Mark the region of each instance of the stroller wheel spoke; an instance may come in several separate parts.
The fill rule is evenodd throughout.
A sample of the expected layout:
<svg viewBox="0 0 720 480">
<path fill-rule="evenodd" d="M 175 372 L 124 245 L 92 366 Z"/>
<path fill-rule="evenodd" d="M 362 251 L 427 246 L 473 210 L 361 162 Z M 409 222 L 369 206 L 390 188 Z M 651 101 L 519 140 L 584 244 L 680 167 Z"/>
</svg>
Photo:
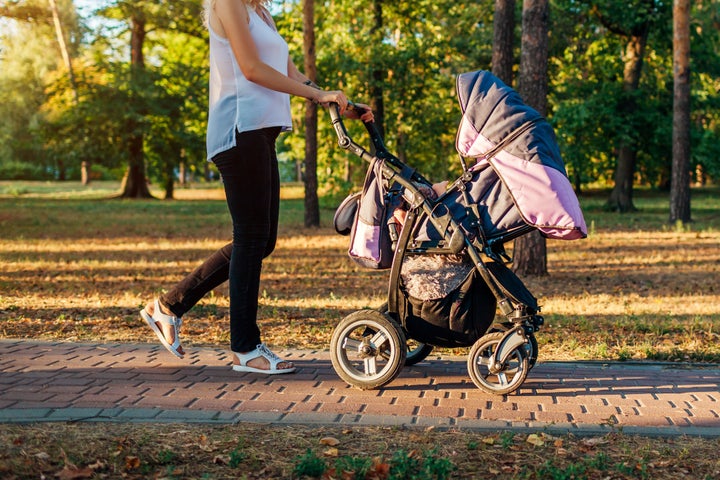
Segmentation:
<svg viewBox="0 0 720 480">
<path fill-rule="evenodd" d="M 363 342 L 350 338 L 345 338 L 342 344 L 342 347 L 347 350 L 354 351 L 358 351 Z"/>
<path fill-rule="evenodd" d="M 370 342 L 375 346 L 378 348 L 382 346 L 386 342 L 389 340 L 385 333 L 381 331 L 379 331 L 371 338 Z"/>
<path fill-rule="evenodd" d="M 376 375 L 377 373 L 377 365 L 376 358 L 374 357 L 364 358 L 364 365 L 365 373 L 368 375 Z"/>
</svg>

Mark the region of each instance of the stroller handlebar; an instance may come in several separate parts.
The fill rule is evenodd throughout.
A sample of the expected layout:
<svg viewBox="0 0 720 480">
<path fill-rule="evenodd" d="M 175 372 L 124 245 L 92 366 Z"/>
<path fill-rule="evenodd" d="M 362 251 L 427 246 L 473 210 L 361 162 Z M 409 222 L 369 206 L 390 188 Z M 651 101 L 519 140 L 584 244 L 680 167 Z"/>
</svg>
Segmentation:
<svg viewBox="0 0 720 480">
<path fill-rule="evenodd" d="M 352 151 L 363 159 L 370 161 L 373 157 L 360 146 L 351 139 L 348 133 L 339 110 L 339 104 L 332 102 L 328 107 L 332 122 L 334 128 L 338 137 L 338 142 L 341 147 Z M 381 157 L 388 153 L 381 134 L 374 121 L 367 122 L 362 121 L 369 135 L 375 150 L 375 156 Z M 349 101 L 348 108 L 357 110 L 360 114 L 364 113 L 364 109 Z"/>
</svg>

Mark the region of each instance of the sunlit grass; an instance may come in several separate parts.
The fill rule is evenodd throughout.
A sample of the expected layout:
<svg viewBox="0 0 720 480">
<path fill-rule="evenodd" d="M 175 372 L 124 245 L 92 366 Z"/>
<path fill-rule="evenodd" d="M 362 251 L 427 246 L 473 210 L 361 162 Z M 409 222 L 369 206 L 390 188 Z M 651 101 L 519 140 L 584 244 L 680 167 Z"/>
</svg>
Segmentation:
<svg viewBox="0 0 720 480">
<path fill-rule="evenodd" d="M 169 287 L 230 239 L 228 215 L 221 188 L 178 189 L 176 201 L 129 201 L 96 199 L 58 198 L 46 186 L 46 195 L 3 196 L 0 206 L 0 337 L 85 341 L 154 341 L 136 313 L 144 304 Z M 698 219 L 686 229 L 667 225 L 665 200 L 656 195 L 638 198 L 640 212 L 627 216 L 608 213 L 594 207 L 600 198 L 585 199 L 587 222 L 596 225 L 588 239 L 572 242 L 548 241 L 550 276 L 524 279 L 530 290 L 538 297 L 547 324 L 538 334 L 542 359 L 642 359 L 685 361 L 720 361 L 720 231 L 717 227 L 720 209 L 713 193 L 697 193 Z M 328 349 L 333 326 L 343 317 L 356 309 L 377 307 L 386 300 L 388 272 L 361 269 L 347 258 L 347 237 L 336 236 L 330 225 L 332 209 L 322 209 L 322 228 L 309 230 L 302 226 L 302 186 L 294 185 L 283 189 L 282 227 L 276 250 L 264 263 L 259 315 L 264 337 L 269 343 L 289 347 Z M 187 315 L 182 334 L 186 345 L 227 345 L 228 286 L 222 284 Z"/>
</svg>

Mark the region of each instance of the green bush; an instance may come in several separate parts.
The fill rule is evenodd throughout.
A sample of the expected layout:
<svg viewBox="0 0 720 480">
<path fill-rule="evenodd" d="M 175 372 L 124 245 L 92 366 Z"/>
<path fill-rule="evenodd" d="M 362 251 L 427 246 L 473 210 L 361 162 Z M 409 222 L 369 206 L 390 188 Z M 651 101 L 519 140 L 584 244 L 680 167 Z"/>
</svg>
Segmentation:
<svg viewBox="0 0 720 480">
<path fill-rule="evenodd" d="M 0 180 L 47 180 L 52 179 L 52 175 L 41 166 L 15 161 L 0 163 Z"/>
</svg>

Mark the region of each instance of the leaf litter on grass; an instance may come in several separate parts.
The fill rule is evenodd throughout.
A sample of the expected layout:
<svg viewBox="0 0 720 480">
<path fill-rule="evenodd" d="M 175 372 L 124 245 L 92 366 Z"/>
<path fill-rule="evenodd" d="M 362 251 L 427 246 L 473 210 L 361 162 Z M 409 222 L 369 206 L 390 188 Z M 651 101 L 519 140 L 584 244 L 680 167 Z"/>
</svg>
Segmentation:
<svg viewBox="0 0 720 480">
<path fill-rule="evenodd" d="M 297 478 L 294 473 L 303 472 L 307 478 L 368 478 L 379 479 L 402 478 L 461 478 L 550 479 L 554 478 L 619 479 L 651 478 L 657 480 L 684 478 L 709 479 L 720 478 L 720 461 L 716 455 L 720 440 L 685 437 L 671 438 L 646 438 L 613 433 L 599 437 L 556 436 L 543 433 L 512 433 L 390 427 L 343 427 L 279 426 L 247 424 L 221 426 L 158 424 L 55 423 L 39 425 L 4 425 L 0 431 L 0 478 L 105 478 L 109 479 L 172 478 L 215 478 L 284 479 Z M 328 454 L 329 442 L 336 451 Z M 364 471 L 364 476 L 357 477 L 357 471 Z"/>
</svg>

